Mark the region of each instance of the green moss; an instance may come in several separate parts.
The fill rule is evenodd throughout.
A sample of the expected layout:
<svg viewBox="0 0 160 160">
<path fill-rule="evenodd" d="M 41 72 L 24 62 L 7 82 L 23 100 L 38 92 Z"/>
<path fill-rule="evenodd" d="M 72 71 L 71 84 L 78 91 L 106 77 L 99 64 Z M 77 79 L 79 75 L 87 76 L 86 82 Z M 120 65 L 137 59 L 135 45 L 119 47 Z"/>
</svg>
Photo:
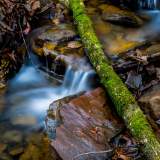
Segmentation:
<svg viewBox="0 0 160 160">
<path fill-rule="evenodd" d="M 126 124 L 126 125 L 130 130 L 133 136 L 142 144 L 143 144 L 143 150 L 147 157 L 152 160 L 160 160 L 160 145 L 149 124 L 146 118 L 143 113 L 140 109 L 135 99 L 119 77 L 114 71 L 104 53 L 101 45 L 96 35 L 92 26 L 92 23 L 90 19 L 85 13 L 85 7 L 82 1 L 83 0 L 69 0 L 69 5 L 73 12 L 73 15 L 77 25 L 77 27 L 83 43 L 84 43 L 85 47 L 88 51 L 88 56 L 95 69 L 101 80 L 102 85 L 103 84 L 111 98 L 119 115 L 123 118 Z"/>
</svg>

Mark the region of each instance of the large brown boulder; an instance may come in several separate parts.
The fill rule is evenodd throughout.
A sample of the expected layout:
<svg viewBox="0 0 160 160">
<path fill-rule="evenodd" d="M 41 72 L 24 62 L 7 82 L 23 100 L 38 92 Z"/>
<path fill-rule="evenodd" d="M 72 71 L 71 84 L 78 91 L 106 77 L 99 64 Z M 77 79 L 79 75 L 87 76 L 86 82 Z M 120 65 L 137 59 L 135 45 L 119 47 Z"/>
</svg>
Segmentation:
<svg viewBox="0 0 160 160">
<path fill-rule="evenodd" d="M 122 126 L 119 120 L 113 116 L 109 102 L 106 98 L 104 90 L 101 88 L 96 89 L 88 92 L 78 97 L 70 99 L 64 103 L 64 98 L 60 108 L 60 112 L 62 119 L 63 123 L 57 128 L 56 139 L 52 141 L 52 145 L 56 150 L 63 160 L 71 160 L 78 155 L 83 153 L 90 152 L 97 152 L 111 149 L 108 142 L 117 132 Z M 88 160 L 94 159 L 92 160 L 103 160 L 112 153 L 110 151 L 107 155 L 106 153 L 100 154 L 96 154 L 82 155 L 83 160 L 89 159 Z"/>
</svg>

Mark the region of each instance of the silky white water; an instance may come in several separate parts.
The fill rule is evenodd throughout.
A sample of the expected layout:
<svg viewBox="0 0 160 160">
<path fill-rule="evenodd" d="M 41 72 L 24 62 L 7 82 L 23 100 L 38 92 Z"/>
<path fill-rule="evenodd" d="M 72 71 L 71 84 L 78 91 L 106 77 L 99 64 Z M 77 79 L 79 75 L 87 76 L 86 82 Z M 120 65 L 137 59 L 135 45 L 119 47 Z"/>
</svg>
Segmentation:
<svg viewBox="0 0 160 160">
<path fill-rule="evenodd" d="M 44 119 L 47 110 L 50 104 L 54 101 L 67 96 L 71 95 L 76 94 L 82 91 L 86 91 L 91 89 L 94 82 L 92 82 L 95 75 L 95 73 L 88 65 L 83 66 L 82 70 L 80 66 L 78 70 L 76 70 L 71 66 L 69 66 L 65 74 L 64 78 L 63 83 L 58 82 L 55 78 L 50 78 L 45 74 L 41 71 L 36 69 L 33 65 L 24 65 L 21 69 L 19 73 L 9 82 L 7 89 L 7 93 L 4 98 L 5 104 L 4 110 L 1 113 L 0 123 L 5 121 L 5 123 L 11 123 L 12 127 L 26 127 L 26 131 L 31 128 L 42 127 L 44 126 Z M 34 119 L 35 122 L 30 122 L 30 120 L 28 122 L 24 122 L 26 117 L 28 117 L 28 119 Z"/>
<path fill-rule="evenodd" d="M 158 9 L 159 8 L 159 4 L 160 4 L 159 0 L 140 0 L 138 1 L 139 5 L 139 8 L 143 8 L 152 9 Z"/>
</svg>

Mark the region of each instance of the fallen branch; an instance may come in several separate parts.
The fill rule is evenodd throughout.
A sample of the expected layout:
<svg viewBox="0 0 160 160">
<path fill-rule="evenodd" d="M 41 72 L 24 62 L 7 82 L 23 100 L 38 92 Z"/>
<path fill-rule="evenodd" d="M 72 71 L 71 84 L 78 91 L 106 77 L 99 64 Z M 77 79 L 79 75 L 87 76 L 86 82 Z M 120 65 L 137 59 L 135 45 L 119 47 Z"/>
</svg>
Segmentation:
<svg viewBox="0 0 160 160">
<path fill-rule="evenodd" d="M 119 77 L 114 71 L 108 60 L 105 55 L 102 49 L 102 47 L 96 35 L 92 26 L 92 23 L 89 17 L 86 15 L 85 8 L 84 4 L 82 0 L 61 0 L 62 3 L 62 1 L 72 10 L 73 14 L 75 20 L 77 25 L 78 31 L 85 46 L 85 47 L 88 51 L 88 56 L 95 69 L 101 80 L 101 82 L 106 89 L 111 99 L 114 104 L 118 114 L 123 118 L 126 125 L 138 142 L 143 145 L 142 149 L 147 158 L 151 160 L 160 160 L 160 144 L 155 136 L 151 127 L 146 119 L 145 115 L 143 113 L 137 103 L 135 99 Z"/>
</svg>

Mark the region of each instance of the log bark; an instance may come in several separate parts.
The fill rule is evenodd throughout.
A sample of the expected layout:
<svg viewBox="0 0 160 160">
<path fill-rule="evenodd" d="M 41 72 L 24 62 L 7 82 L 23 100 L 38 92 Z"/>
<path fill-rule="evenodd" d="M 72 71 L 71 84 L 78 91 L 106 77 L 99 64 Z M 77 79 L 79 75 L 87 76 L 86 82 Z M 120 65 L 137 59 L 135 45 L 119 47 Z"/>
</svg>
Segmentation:
<svg viewBox="0 0 160 160">
<path fill-rule="evenodd" d="M 139 143 L 142 144 L 142 150 L 148 159 L 153 160 L 160 160 L 160 144 L 145 116 L 137 103 L 135 99 L 119 77 L 114 71 L 103 51 L 102 47 L 94 31 L 90 18 L 86 15 L 85 8 L 84 4 L 82 0 L 60 0 L 72 10 L 74 19 L 76 23 L 78 31 L 81 37 L 83 43 L 88 51 L 88 56 L 92 64 L 100 78 L 101 82 L 105 88 L 109 95 L 116 109 L 118 114 L 122 117 L 127 127 Z"/>
</svg>

